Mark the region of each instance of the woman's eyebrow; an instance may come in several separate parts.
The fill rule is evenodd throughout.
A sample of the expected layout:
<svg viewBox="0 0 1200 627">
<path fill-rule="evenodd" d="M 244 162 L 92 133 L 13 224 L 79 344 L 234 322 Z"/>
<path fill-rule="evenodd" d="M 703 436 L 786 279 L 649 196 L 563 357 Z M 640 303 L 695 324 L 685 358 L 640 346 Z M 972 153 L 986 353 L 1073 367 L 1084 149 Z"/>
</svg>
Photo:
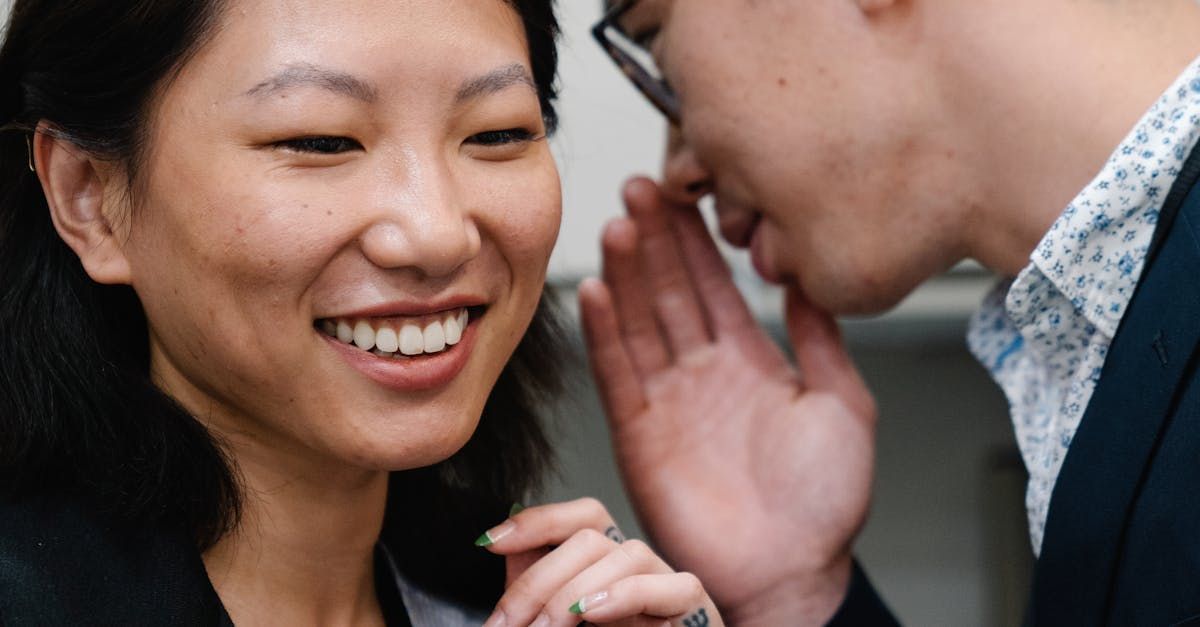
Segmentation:
<svg viewBox="0 0 1200 627">
<path fill-rule="evenodd" d="M 371 83 L 345 72 L 309 64 L 289 65 L 277 74 L 259 83 L 249 90 L 243 95 L 261 98 L 299 86 L 313 86 L 370 103 L 377 99 L 377 90 Z"/>
<path fill-rule="evenodd" d="M 485 74 L 469 79 L 462 84 L 457 92 L 455 100 L 459 103 L 503 90 L 514 85 L 526 85 L 536 93 L 538 87 L 526 67 L 518 62 L 492 70 Z"/>
</svg>

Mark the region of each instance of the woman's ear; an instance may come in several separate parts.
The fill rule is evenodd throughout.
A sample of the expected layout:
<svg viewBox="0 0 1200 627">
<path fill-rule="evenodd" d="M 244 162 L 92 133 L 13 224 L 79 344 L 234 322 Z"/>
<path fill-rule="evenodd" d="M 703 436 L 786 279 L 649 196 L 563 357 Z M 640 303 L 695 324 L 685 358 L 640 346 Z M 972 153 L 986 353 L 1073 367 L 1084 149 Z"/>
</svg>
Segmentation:
<svg viewBox="0 0 1200 627">
<path fill-rule="evenodd" d="M 70 142 L 56 137 L 42 123 L 34 134 L 31 148 L 34 165 L 47 201 L 54 226 L 62 239 L 79 257 L 85 270 L 94 281 L 104 284 L 129 284 L 131 280 L 130 267 L 123 249 L 123 236 L 114 228 L 112 216 L 118 215 L 122 208 L 115 206 L 115 195 L 105 193 L 113 165 L 92 158 Z"/>
</svg>

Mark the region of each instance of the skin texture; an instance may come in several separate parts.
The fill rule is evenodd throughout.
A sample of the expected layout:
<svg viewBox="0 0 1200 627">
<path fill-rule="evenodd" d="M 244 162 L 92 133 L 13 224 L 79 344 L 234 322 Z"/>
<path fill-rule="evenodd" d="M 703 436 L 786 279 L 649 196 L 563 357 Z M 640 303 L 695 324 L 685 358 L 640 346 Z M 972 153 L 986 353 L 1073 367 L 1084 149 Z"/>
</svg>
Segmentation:
<svg viewBox="0 0 1200 627">
<path fill-rule="evenodd" d="M 604 233 L 604 280 L 586 283 L 580 293 L 592 361 L 609 414 L 621 469 L 644 526 L 671 563 L 696 573 L 733 624 L 821 624 L 834 613 L 845 592 L 853 540 L 866 519 L 874 454 L 875 407 L 842 344 L 831 315 L 873 313 L 889 309 L 924 280 L 970 256 L 1001 275 L 1016 275 L 1054 219 L 1100 167 L 1134 122 L 1199 52 L 1200 9 L 1190 0 L 1137 3 L 1097 1 L 792 0 L 642 0 L 626 21 L 631 32 L 658 33 L 646 43 L 681 101 L 681 123 L 672 127 L 662 183 L 635 179 L 625 190 L 630 217 L 615 220 Z M 796 365 L 789 364 L 751 319 L 697 215 L 695 201 L 714 194 L 721 231 L 734 245 L 749 246 L 759 273 L 788 291 L 786 318 Z"/>
</svg>

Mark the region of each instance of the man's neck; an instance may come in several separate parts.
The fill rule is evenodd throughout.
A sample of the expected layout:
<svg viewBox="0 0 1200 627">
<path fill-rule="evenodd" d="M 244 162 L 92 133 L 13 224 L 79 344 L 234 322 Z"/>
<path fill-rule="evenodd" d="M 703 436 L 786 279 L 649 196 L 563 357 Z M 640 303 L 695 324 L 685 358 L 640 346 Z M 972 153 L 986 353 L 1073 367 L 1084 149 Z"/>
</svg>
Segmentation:
<svg viewBox="0 0 1200 627">
<path fill-rule="evenodd" d="M 1069 0 L 982 0 L 970 3 L 945 3 L 950 13 L 935 28 L 958 28 L 958 38 L 946 35 L 956 52 L 944 62 L 952 69 L 951 96 L 970 141 L 979 147 L 976 169 L 982 201 L 974 210 L 966 243 L 973 257 L 1000 274 L 1013 276 L 1028 264 L 1030 254 L 1070 201 L 1091 181 L 1135 123 L 1200 52 L 1200 7 L 1188 0 L 1135 4 Z"/>
<path fill-rule="evenodd" d="M 206 571 L 235 624 L 344 625 L 377 624 L 381 617 L 374 586 L 373 553 L 382 526 L 387 494 L 387 473 L 304 471 L 279 472 L 281 468 L 297 468 L 293 463 L 262 458 L 275 454 L 245 443 L 232 445 L 243 485 L 243 517 L 237 529 L 203 554 Z"/>
</svg>

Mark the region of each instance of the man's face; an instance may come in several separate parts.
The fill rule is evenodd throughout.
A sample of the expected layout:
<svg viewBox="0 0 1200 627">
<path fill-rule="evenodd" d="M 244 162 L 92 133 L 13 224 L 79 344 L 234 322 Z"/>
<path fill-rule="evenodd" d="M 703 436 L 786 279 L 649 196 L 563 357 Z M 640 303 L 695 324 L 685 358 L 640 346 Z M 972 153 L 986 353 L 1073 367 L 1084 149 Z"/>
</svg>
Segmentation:
<svg viewBox="0 0 1200 627">
<path fill-rule="evenodd" d="M 866 11 L 854 0 L 642 0 L 620 23 L 634 37 L 641 35 L 681 102 L 680 125 L 673 132 L 665 178 L 668 191 L 704 180 L 714 192 L 722 234 L 735 245 L 751 248 L 755 266 L 766 279 L 800 287 L 815 304 L 836 313 L 870 313 L 891 307 L 923 280 L 962 258 L 972 194 L 958 174 L 951 122 L 940 108 L 935 78 L 936 54 L 916 32 L 921 20 L 909 3 Z"/>
</svg>

